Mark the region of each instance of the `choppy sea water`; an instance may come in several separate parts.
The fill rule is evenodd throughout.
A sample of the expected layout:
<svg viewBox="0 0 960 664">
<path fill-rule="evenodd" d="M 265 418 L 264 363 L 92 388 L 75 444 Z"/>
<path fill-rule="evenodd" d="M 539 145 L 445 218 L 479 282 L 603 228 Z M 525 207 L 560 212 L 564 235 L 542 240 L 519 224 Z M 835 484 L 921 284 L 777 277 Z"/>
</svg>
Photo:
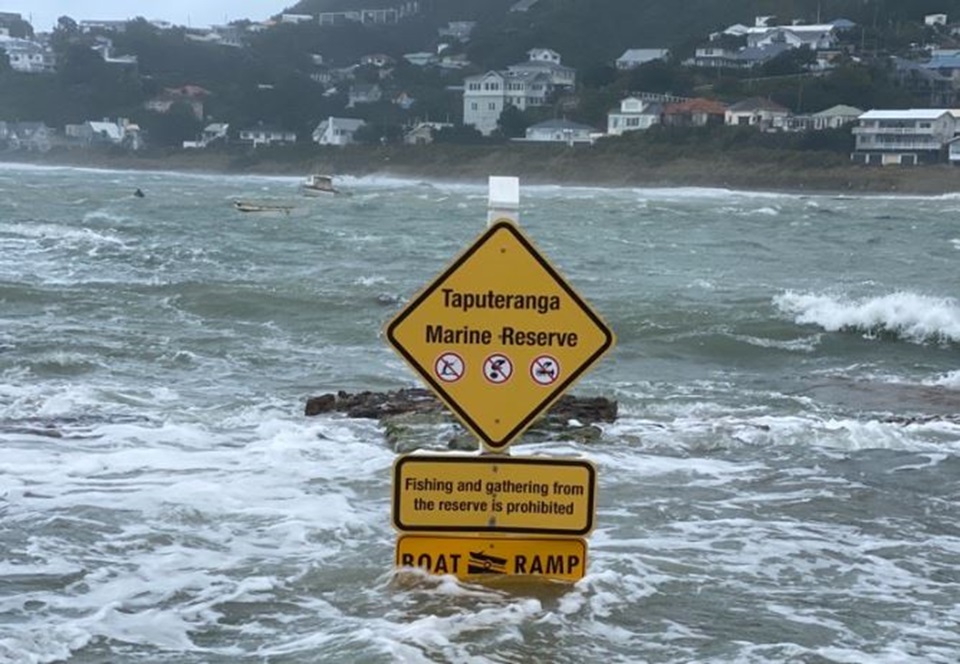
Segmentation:
<svg viewBox="0 0 960 664">
<path fill-rule="evenodd" d="M 596 443 L 516 443 L 514 453 L 583 456 L 598 467 L 599 504 L 586 577 L 575 584 L 468 584 L 449 577 L 394 576 L 390 497 L 392 452 L 376 422 L 302 414 L 307 397 L 336 390 L 383 390 L 418 384 L 383 338 L 382 325 L 485 229 L 486 186 L 360 179 L 341 182 L 352 197 L 311 202 L 296 196 L 297 179 L 2 166 L 0 181 L 0 662 L 652 662 L 957 663 L 960 648 L 960 198 L 802 196 L 701 189 L 615 189 L 521 186 L 521 223 L 526 233 L 617 333 L 618 345 L 572 392 L 616 398 L 621 414 Z M 288 215 L 245 215 L 230 207 L 239 198 L 291 202 L 297 207 Z"/>
</svg>

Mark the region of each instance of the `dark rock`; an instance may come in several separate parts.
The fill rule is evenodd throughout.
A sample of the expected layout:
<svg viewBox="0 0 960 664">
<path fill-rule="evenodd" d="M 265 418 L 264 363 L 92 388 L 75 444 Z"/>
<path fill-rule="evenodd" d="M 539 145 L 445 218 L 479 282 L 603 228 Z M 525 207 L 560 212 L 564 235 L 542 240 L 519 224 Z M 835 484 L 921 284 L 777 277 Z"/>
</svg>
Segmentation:
<svg viewBox="0 0 960 664">
<path fill-rule="evenodd" d="M 408 388 L 387 392 L 370 392 L 348 393 L 343 391 L 312 397 L 306 402 L 305 415 L 310 416 L 333 412 L 343 413 L 352 418 L 378 419 L 383 425 L 386 439 L 393 449 L 402 453 L 421 448 L 445 448 L 463 450 L 477 449 L 478 444 L 475 438 L 461 426 L 441 401 L 427 390 L 419 388 Z M 544 416 L 538 419 L 524 435 L 527 440 L 545 440 L 551 437 L 582 442 L 593 442 L 600 438 L 602 431 L 596 423 L 616 421 L 618 409 L 617 402 L 601 397 L 579 397 L 565 394 L 554 403 Z"/>
<path fill-rule="evenodd" d="M 340 412 L 355 418 L 381 419 L 388 416 L 406 413 L 423 413 L 446 412 L 445 406 L 428 390 L 420 388 L 406 388 L 388 392 L 370 392 L 348 393 L 344 391 L 308 398 L 305 409 L 305 415 L 312 416 L 327 412 Z M 601 397 L 579 397 L 565 394 L 553 404 L 543 417 L 565 423 L 569 420 L 576 420 L 582 424 L 615 421 L 617 416 L 617 402 Z"/>
</svg>

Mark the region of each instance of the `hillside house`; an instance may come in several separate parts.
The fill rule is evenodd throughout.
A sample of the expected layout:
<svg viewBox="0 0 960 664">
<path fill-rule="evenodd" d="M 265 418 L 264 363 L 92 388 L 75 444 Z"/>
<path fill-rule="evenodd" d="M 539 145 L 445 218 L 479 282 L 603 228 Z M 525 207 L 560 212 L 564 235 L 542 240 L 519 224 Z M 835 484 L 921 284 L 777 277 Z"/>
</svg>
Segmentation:
<svg viewBox="0 0 960 664">
<path fill-rule="evenodd" d="M 178 88 L 166 88 L 160 95 L 143 103 L 146 109 L 159 113 L 168 113 L 175 104 L 183 104 L 190 108 L 191 112 L 196 119 L 202 120 L 204 116 L 204 99 L 210 95 L 209 91 L 199 86 L 191 85 L 185 85 Z"/>
<path fill-rule="evenodd" d="M 555 142 L 564 143 L 571 146 L 577 143 L 593 144 L 595 130 L 589 126 L 561 119 L 555 119 L 532 125 L 526 129 L 524 141 L 535 142 Z"/>
<path fill-rule="evenodd" d="M 787 131 L 819 131 L 829 129 L 837 129 L 854 122 L 863 114 L 863 110 L 858 108 L 846 105 L 836 105 L 827 109 L 811 114 L 795 115 L 784 118 L 782 128 Z"/>
<path fill-rule="evenodd" d="M 403 143 L 410 145 L 421 145 L 433 143 L 435 132 L 445 128 L 451 128 L 455 125 L 451 123 L 439 122 L 420 122 L 404 134 Z"/>
<path fill-rule="evenodd" d="M 260 146 L 281 145 L 294 144 L 297 139 L 296 133 L 285 129 L 261 123 L 253 127 L 241 129 L 239 133 L 239 141 L 255 148 Z"/>
<path fill-rule="evenodd" d="M 53 73 L 56 69 L 56 57 L 52 48 L 48 45 L 31 40 L 11 37 L 7 35 L 0 35 L 0 49 L 6 52 L 12 69 L 19 72 L 31 74 Z"/>
<path fill-rule="evenodd" d="M 198 140 L 194 141 L 183 141 L 183 148 L 205 148 L 217 143 L 222 144 L 228 142 L 229 123 L 210 123 L 204 127 Z"/>
<path fill-rule="evenodd" d="M 366 124 L 363 120 L 351 118 L 339 118 L 331 116 L 319 123 L 312 134 L 312 141 L 320 145 L 344 146 L 355 142 L 354 136 L 357 130 Z"/>
<path fill-rule="evenodd" d="M 485 135 L 490 135 L 497 127 L 497 123 L 504 108 L 509 104 L 521 110 L 547 104 L 551 94 L 557 91 L 573 88 L 575 81 L 575 70 L 560 64 L 560 55 L 549 49 L 531 49 L 528 53 L 528 61 L 511 66 L 505 71 L 492 71 L 469 77 L 464 81 L 463 102 L 463 124 L 473 126 Z"/>
<path fill-rule="evenodd" d="M 45 152 L 51 149 L 55 138 L 55 130 L 41 122 L 0 122 L 0 147 L 10 150 L 24 150 L 32 152 Z"/>
<path fill-rule="evenodd" d="M 496 128 L 501 113 L 508 102 L 506 92 L 506 78 L 504 74 L 496 71 L 488 71 L 487 73 L 470 77 L 465 80 L 463 98 L 463 124 L 472 126 L 485 135 L 490 135 Z"/>
<path fill-rule="evenodd" d="M 628 97 L 620 101 L 620 106 L 618 110 L 609 112 L 607 118 L 607 134 L 618 136 L 630 131 L 645 130 L 656 124 L 660 124 L 663 107 L 660 103 L 646 101 L 636 97 Z"/>
<path fill-rule="evenodd" d="M 476 26 L 476 21 L 449 21 L 447 26 L 438 28 L 438 36 L 442 38 L 455 40 L 459 42 L 465 42 L 469 41 L 471 35 Z"/>
<path fill-rule="evenodd" d="M 664 105 L 661 120 L 665 126 L 692 127 L 700 127 L 710 125 L 723 125 L 725 121 L 725 115 L 727 108 L 726 104 L 718 101 L 704 98 L 696 98 Z"/>
<path fill-rule="evenodd" d="M 523 62 L 508 66 L 507 71 L 514 75 L 531 75 L 542 74 L 548 77 L 549 83 L 553 88 L 567 87 L 572 88 L 576 81 L 576 73 L 574 69 L 562 65 L 560 61 L 561 57 L 558 53 L 549 49 L 537 48 L 528 50 L 528 60 Z"/>
<path fill-rule="evenodd" d="M 905 109 L 901 110 L 871 110 L 864 113 L 858 118 L 858 125 L 852 129 L 855 139 L 855 150 L 850 156 L 855 163 L 884 165 L 913 165 L 943 161 L 944 155 L 950 148 L 958 127 L 957 114 L 949 109 Z"/>
<path fill-rule="evenodd" d="M 830 23 L 824 24 L 778 26 L 770 27 L 749 27 L 746 33 L 747 47 L 761 48 L 771 44 L 784 44 L 792 48 L 807 47 L 814 51 L 835 48 L 838 42 L 837 27 Z"/>
<path fill-rule="evenodd" d="M 659 60 L 666 61 L 669 57 L 671 52 L 667 49 L 643 49 L 636 48 L 625 50 L 623 54 L 615 61 L 615 65 L 618 70 L 626 70 L 635 68 L 643 64 Z"/>
<path fill-rule="evenodd" d="M 359 8 L 342 11 L 330 11 L 320 12 L 317 19 L 320 25 L 329 26 L 356 23 L 363 25 L 385 25 L 396 24 L 402 19 L 418 14 L 420 10 L 419 0 L 407 0 L 397 3 L 391 7 L 380 7 L 376 6 L 365 8 Z M 371 3 L 377 5 L 381 3 Z"/>
<path fill-rule="evenodd" d="M 382 90 L 378 84 L 358 83 L 349 87 L 347 108 L 352 108 L 359 104 L 364 104 L 375 103 L 381 100 L 382 96 Z"/>
<path fill-rule="evenodd" d="M 781 105 L 769 99 L 760 97 L 753 97 L 735 103 L 728 107 L 725 113 L 725 124 L 735 126 L 751 126 L 756 127 L 762 131 L 770 131 L 781 127 L 784 121 L 790 114 L 789 110 Z"/>
</svg>

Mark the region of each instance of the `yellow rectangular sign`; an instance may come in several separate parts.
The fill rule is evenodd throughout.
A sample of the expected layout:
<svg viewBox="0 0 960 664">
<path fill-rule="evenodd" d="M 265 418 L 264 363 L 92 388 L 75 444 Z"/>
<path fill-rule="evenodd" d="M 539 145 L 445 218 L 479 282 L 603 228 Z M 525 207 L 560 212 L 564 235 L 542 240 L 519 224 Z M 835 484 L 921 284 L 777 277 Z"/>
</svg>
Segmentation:
<svg viewBox="0 0 960 664">
<path fill-rule="evenodd" d="M 587 543 L 581 538 L 560 539 L 426 536 L 403 535 L 398 538 L 396 549 L 396 566 L 421 568 L 432 574 L 450 574 L 462 579 L 516 576 L 533 576 L 571 582 L 580 580 L 586 573 Z"/>
<path fill-rule="evenodd" d="M 393 489 L 393 523 L 398 530 L 408 532 L 486 532 L 555 535 L 586 535 L 593 529 L 596 504 L 596 469 L 588 460 L 539 457 L 439 455 L 413 455 L 399 457 L 394 464 Z"/>
</svg>

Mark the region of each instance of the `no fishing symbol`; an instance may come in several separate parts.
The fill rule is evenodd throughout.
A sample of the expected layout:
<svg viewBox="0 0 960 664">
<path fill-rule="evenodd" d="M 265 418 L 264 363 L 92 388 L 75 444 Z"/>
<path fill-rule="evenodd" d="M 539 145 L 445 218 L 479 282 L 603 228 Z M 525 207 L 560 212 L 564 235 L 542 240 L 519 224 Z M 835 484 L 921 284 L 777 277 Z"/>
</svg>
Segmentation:
<svg viewBox="0 0 960 664">
<path fill-rule="evenodd" d="M 530 367 L 531 376 L 536 383 L 540 385 L 547 386 L 553 384 L 558 380 L 560 373 L 560 366 L 558 361 L 553 357 L 549 355 L 540 355 L 533 360 Z"/>
<path fill-rule="evenodd" d="M 493 354 L 486 359 L 483 366 L 484 375 L 488 381 L 494 384 L 502 384 L 508 381 L 513 372 L 513 366 L 511 360 L 503 354 Z"/>
<path fill-rule="evenodd" d="M 440 380 L 448 383 L 452 383 L 459 380 L 464 376 L 465 366 L 464 360 L 458 354 L 451 352 L 446 352 L 439 356 L 436 361 L 434 367 L 435 374 Z"/>
</svg>

